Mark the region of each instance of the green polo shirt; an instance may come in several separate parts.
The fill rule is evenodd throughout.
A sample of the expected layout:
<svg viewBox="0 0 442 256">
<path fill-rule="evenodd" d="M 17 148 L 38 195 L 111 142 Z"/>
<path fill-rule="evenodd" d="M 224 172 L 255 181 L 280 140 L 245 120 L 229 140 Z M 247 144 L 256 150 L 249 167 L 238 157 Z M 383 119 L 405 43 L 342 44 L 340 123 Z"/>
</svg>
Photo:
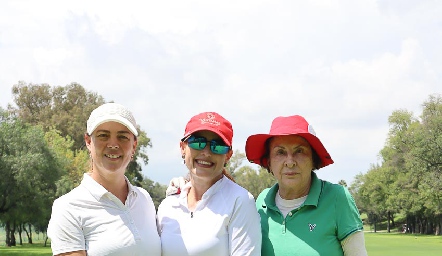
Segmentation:
<svg viewBox="0 0 442 256">
<path fill-rule="evenodd" d="M 275 197 L 279 188 L 278 184 L 264 190 L 258 197 L 256 201 L 256 206 L 261 218 L 262 236 L 262 255 L 267 256 L 300 255 L 304 256 L 317 255 L 325 255 L 329 256 L 338 255 L 343 255 L 342 248 L 340 242 L 352 233 L 363 229 L 363 225 L 357 208 L 353 198 L 345 187 L 325 181 L 321 180 L 317 177 L 316 173 L 312 172 L 312 182 L 310 190 L 305 202 L 298 208 L 288 213 L 285 219 L 275 204 Z"/>
</svg>

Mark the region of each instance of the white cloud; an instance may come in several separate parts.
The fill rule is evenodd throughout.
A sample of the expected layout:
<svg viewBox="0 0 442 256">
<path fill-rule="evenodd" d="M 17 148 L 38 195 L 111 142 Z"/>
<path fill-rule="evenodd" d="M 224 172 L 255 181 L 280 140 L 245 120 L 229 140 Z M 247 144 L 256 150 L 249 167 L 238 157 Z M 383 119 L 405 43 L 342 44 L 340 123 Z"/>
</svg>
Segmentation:
<svg viewBox="0 0 442 256">
<path fill-rule="evenodd" d="M 178 144 L 186 123 L 191 116 L 203 111 L 216 111 L 232 121 L 235 132 L 234 148 L 243 151 L 246 138 L 249 134 L 268 132 L 272 118 L 281 115 L 302 114 L 311 123 L 333 157 L 335 164 L 317 172 L 320 176 L 335 182 L 343 178 L 349 183 L 357 173 L 367 171 L 371 164 L 376 162 L 379 150 L 383 147 L 388 130 L 388 117 L 395 109 L 404 108 L 419 114 L 421 105 L 431 93 L 440 93 L 442 62 L 442 33 L 440 29 L 442 4 L 436 1 L 405 1 L 399 6 L 393 1 L 364 0 L 355 2 L 349 0 L 331 1 L 327 0 L 305 1 L 137 1 L 131 0 L 125 2 L 93 1 L 79 1 L 67 3 L 56 1 L 6 1 L 0 10 L 0 88 L 0 105 L 4 107 L 11 102 L 10 88 L 20 80 L 30 83 L 47 83 L 53 86 L 76 82 L 110 100 L 122 103 L 132 109 L 141 127 L 152 138 L 153 148 L 149 149 L 150 164 L 144 169 L 147 176 L 164 184 L 172 177 L 186 173 L 181 161 Z"/>
</svg>

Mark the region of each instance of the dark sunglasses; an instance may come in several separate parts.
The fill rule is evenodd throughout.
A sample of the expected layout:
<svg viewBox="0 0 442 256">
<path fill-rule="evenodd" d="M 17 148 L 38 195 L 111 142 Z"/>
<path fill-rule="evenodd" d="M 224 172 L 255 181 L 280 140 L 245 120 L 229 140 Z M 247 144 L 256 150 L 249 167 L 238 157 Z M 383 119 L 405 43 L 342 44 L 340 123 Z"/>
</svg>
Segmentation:
<svg viewBox="0 0 442 256">
<path fill-rule="evenodd" d="M 193 149 L 198 150 L 203 150 L 206 146 L 208 142 L 206 138 L 204 137 L 199 137 L 192 135 L 187 140 L 188 146 Z M 210 150 L 215 154 L 226 154 L 230 149 L 230 147 L 225 145 L 223 142 L 220 142 L 216 140 L 211 140 L 210 143 Z"/>
</svg>

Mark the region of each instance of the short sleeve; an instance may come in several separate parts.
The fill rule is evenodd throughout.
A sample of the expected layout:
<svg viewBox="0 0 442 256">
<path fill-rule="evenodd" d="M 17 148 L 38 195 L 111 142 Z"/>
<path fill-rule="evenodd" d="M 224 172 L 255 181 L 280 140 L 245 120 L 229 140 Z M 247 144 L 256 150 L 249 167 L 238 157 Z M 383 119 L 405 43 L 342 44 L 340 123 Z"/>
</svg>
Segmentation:
<svg viewBox="0 0 442 256">
<path fill-rule="evenodd" d="M 80 217 L 71 211 L 69 209 L 69 204 L 66 203 L 60 198 L 56 200 L 55 199 L 52 209 L 51 219 L 50 219 L 47 232 L 48 236 L 51 240 L 51 246 L 53 254 L 55 255 L 67 252 L 82 250 L 86 250 L 85 245 L 85 240 L 80 223 Z"/>
<path fill-rule="evenodd" d="M 347 188 L 340 186 L 340 188 L 336 198 L 337 223 L 337 235 L 340 242 L 351 234 L 358 231 L 363 230 L 363 225 L 361 220 L 359 211 L 353 198 Z"/>
</svg>

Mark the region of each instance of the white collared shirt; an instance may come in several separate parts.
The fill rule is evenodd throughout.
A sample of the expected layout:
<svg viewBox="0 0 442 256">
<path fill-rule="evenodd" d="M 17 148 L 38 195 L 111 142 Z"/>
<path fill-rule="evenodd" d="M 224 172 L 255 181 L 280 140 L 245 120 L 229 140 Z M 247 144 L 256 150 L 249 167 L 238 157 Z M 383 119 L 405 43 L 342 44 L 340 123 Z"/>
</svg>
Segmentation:
<svg viewBox="0 0 442 256">
<path fill-rule="evenodd" d="M 206 191 L 193 212 L 189 211 L 187 205 L 187 195 L 192 183 L 187 183 L 180 195 L 172 195 L 163 200 L 158 209 L 158 217 L 163 256 L 172 256 L 199 255 L 204 256 L 219 255 L 261 255 L 261 232 L 260 221 L 253 196 L 246 190 L 224 176 Z"/>
<path fill-rule="evenodd" d="M 129 190 L 125 204 L 85 173 L 81 184 L 68 193 L 55 200 L 52 209 L 52 214 L 47 233 L 51 240 L 51 246 L 54 255 L 66 252 L 86 250 L 88 255 L 161 255 L 161 245 L 156 224 L 155 206 L 148 192 L 142 188 L 132 186 L 126 178 Z"/>
</svg>

